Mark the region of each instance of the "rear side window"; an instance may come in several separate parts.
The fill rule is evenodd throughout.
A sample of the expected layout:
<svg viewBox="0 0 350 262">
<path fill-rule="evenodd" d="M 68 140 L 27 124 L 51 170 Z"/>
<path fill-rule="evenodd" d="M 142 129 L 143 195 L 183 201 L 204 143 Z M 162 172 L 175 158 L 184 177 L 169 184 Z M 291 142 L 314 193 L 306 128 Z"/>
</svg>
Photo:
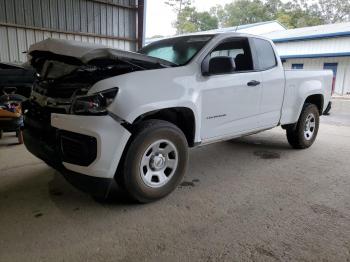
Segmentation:
<svg viewBox="0 0 350 262">
<path fill-rule="evenodd" d="M 253 39 L 254 43 L 259 60 L 259 69 L 262 70 L 266 70 L 274 67 L 277 66 L 277 62 L 276 58 L 275 53 L 270 42 L 262 39 L 254 38 Z"/>
</svg>

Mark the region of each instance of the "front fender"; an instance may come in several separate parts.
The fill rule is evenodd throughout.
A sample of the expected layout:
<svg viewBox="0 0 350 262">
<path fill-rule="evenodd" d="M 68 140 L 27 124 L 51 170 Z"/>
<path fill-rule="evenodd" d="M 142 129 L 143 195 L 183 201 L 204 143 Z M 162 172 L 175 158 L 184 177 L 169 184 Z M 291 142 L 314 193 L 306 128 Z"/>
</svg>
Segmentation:
<svg viewBox="0 0 350 262">
<path fill-rule="evenodd" d="M 164 102 L 158 102 L 142 105 L 134 110 L 128 115 L 124 118 L 123 118 L 126 122 L 131 123 L 132 123 L 138 118 L 146 114 L 151 113 L 155 111 L 159 111 L 164 109 L 177 108 L 186 108 L 191 110 L 194 116 L 195 124 L 196 128 L 195 129 L 195 142 L 200 142 L 200 130 L 196 127 L 199 127 L 201 123 L 200 124 L 201 117 L 200 119 L 199 113 L 197 109 L 196 104 L 190 101 L 182 101 L 180 104 L 179 101 L 166 101 Z"/>
<path fill-rule="evenodd" d="M 192 67 L 188 66 L 187 67 L 169 68 L 156 70 L 140 71 L 115 77 L 101 81 L 94 86 L 94 91 L 104 89 L 115 87 L 119 88 L 117 96 L 113 103 L 109 106 L 108 110 L 120 118 L 129 123 L 133 123 L 137 118 L 145 114 L 159 110 L 171 108 L 187 108 L 191 110 L 195 118 L 195 123 L 196 127 L 200 126 L 200 121 L 199 110 L 200 102 L 199 89 L 195 77 L 195 71 Z M 195 141 L 198 142 L 200 138 L 199 129 L 196 128 Z"/>
</svg>

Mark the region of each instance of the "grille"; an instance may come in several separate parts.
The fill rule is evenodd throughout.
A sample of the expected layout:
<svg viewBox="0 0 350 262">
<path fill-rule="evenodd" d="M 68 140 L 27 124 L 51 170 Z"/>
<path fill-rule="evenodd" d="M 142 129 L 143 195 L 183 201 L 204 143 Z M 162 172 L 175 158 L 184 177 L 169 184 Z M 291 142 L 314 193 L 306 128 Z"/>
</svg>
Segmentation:
<svg viewBox="0 0 350 262">
<path fill-rule="evenodd" d="M 91 86 L 87 84 L 77 83 L 61 83 L 57 84 L 53 83 L 49 83 L 48 81 L 44 81 L 39 83 L 35 83 L 33 90 L 38 93 L 47 97 L 56 98 L 71 98 L 78 90 L 80 94 L 86 94 L 88 89 Z"/>
<path fill-rule="evenodd" d="M 26 118 L 30 118 L 34 120 L 45 124 L 50 123 L 52 113 L 65 114 L 67 114 L 66 109 L 62 108 L 47 107 L 43 107 L 38 104 L 35 102 L 28 100 L 22 104 L 23 109 L 26 113 L 25 116 Z"/>
</svg>

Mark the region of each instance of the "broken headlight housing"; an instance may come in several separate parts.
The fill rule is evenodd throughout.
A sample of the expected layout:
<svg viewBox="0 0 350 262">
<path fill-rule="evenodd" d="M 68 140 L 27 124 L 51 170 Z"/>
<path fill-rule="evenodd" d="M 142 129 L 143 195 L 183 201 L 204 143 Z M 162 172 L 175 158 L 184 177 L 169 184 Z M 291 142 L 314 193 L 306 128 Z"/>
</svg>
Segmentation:
<svg viewBox="0 0 350 262">
<path fill-rule="evenodd" d="M 115 88 L 111 89 L 96 93 L 95 94 L 76 97 L 74 101 L 73 102 L 71 109 L 72 114 L 83 115 L 103 115 L 107 114 L 107 110 L 108 106 L 110 106 L 114 100 L 118 92 L 118 88 Z"/>
</svg>

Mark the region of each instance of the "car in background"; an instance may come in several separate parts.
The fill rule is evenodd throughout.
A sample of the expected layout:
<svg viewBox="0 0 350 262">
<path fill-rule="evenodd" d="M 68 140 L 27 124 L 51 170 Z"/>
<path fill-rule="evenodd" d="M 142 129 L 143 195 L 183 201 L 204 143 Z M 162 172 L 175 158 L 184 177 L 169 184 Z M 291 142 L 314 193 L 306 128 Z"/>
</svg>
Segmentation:
<svg viewBox="0 0 350 262">
<path fill-rule="evenodd" d="M 15 132 L 18 139 L 18 144 L 23 144 L 23 137 L 22 133 L 23 123 L 22 107 L 21 103 L 27 99 L 25 97 L 17 94 L 8 94 L 0 96 L 0 140 L 2 137 L 4 132 Z"/>
<path fill-rule="evenodd" d="M 23 141 L 22 135 L 23 119 L 21 107 L 21 103 L 31 96 L 32 88 L 35 78 L 35 70 L 27 64 L 22 65 L 11 63 L 6 63 L 2 62 L 0 65 L 0 139 L 2 138 L 3 132 L 16 132 L 16 136 L 18 137 L 18 141 L 21 145 Z"/>
<path fill-rule="evenodd" d="M 12 93 L 18 94 L 23 96 L 29 98 L 35 78 L 35 73 L 34 69 L 27 64 L 23 64 L 23 65 L 11 63 L 0 62 L 0 96 L 5 94 Z"/>
</svg>

